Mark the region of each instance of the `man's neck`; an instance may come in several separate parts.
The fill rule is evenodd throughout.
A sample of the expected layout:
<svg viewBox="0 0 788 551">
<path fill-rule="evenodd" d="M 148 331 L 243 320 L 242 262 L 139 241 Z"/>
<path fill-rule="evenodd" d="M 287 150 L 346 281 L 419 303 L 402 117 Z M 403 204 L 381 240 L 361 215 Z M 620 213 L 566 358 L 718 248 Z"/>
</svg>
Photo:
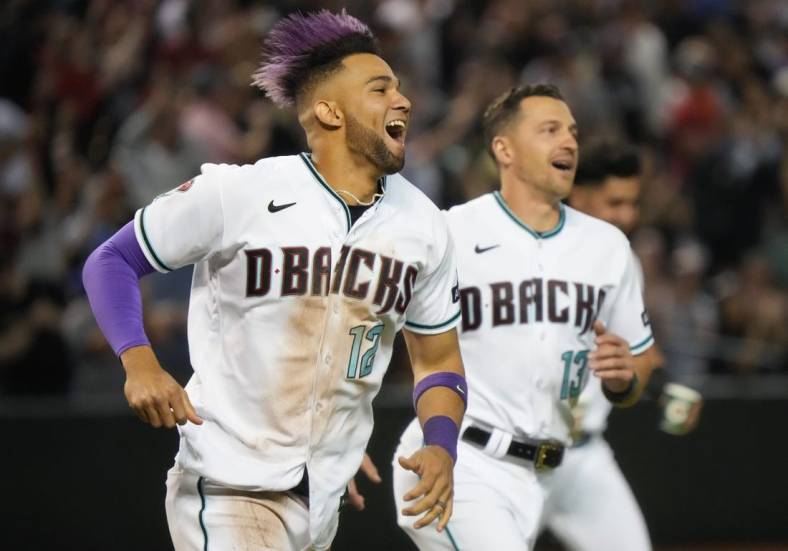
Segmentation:
<svg viewBox="0 0 788 551">
<path fill-rule="evenodd" d="M 518 218 L 530 228 L 537 232 L 546 232 L 552 230 L 558 224 L 560 217 L 560 198 L 547 194 L 524 182 L 514 179 L 505 178 L 502 174 L 501 183 L 501 194 L 507 205 Z"/>
<path fill-rule="evenodd" d="M 371 202 L 378 191 L 378 181 L 382 175 L 379 170 L 360 155 L 351 153 L 344 146 L 340 148 L 314 148 L 311 155 L 313 163 L 328 185 L 335 191 L 350 205 L 354 205 L 358 202 L 365 203 Z"/>
</svg>

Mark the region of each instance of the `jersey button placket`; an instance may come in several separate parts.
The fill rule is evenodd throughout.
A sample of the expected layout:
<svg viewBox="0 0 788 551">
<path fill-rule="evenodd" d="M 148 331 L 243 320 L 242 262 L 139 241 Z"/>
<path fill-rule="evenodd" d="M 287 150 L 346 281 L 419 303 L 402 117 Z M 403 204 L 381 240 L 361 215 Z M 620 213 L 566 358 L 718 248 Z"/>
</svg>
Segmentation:
<svg viewBox="0 0 788 551">
<path fill-rule="evenodd" d="M 537 269 L 540 274 L 540 276 L 543 275 L 544 270 L 544 266 L 542 257 L 543 249 L 543 240 L 540 238 L 536 238 L 536 245 L 537 249 L 536 253 L 537 265 Z M 544 329 L 542 328 L 539 333 L 539 337 L 540 341 L 544 341 L 546 336 Z"/>
</svg>

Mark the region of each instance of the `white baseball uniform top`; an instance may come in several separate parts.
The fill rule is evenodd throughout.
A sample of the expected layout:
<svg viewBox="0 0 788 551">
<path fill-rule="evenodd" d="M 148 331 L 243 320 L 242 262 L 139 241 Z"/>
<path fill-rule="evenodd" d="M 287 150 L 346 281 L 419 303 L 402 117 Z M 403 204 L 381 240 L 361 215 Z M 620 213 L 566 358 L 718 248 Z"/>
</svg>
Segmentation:
<svg viewBox="0 0 788 551">
<path fill-rule="evenodd" d="M 352 225 L 348 208 L 320 176 L 307 154 L 259 160 L 254 166 L 203 165 L 201 175 L 158 198 L 135 214 L 135 234 L 149 262 L 161 273 L 194 263 L 188 322 L 189 351 L 194 373 L 185 390 L 205 424 L 180 426 L 181 442 L 178 459 L 183 468 L 200 474 L 211 482 L 239 489 L 279 491 L 291 489 L 301 480 L 305 465 L 309 472 L 310 532 L 315 548 L 327 548 L 334 536 L 340 497 L 359 467 L 373 424 L 371 403 L 379 388 L 391 355 L 395 333 L 404 326 L 417 333 L 436 334 L 453 328 L 460 318 L 454 251 L 445 219 L 427 198 L 399 174 L 384 178 L 385 195 Z"/>
<path fill-rule="evenodd" d="M 579 416 L 579 429 L 584 432 L 599 434 L 603 433 L 607 427 L 607 420 L 613 406 L 604 395 L 601 386 L 601 380 L 592 377 L 588 384 L 581 394 L 577 405 L 578 411 L 575 412 L 575 417 Z M 641 290 L 645 289 L 645 283 L 642 265 L 636 254 L 630 249 L 633 264 Z M 647 317 L 644 318 L 648 324 Z"/>
<path fill-rule="evenodd" d="M 465 422 L 502 430 L 514 437 L 551 438 L 570 444 L 571 409 L 588 380 L 587 355 L 594 346 L 593 320 L 600 318 L 610 330 L 629 342 L 634 355 L 648 348 L 653 340 L 644 310 L 640 289 L 627 238 L 614 226 L 562 205 L 556 228 L 539 234 L 517 218 L 497 191 L 448 210 L 447 217 L 457 250 L 463 318 L 460 339 L 470 393 Z"/>
</svg>

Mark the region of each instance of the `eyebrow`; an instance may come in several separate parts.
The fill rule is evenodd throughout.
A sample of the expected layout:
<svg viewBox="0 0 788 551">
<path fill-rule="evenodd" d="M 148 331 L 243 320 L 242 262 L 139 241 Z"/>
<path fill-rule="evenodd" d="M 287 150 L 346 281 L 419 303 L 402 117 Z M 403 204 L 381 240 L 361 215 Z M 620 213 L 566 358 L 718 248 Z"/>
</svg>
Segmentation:
<svg viewBox="0 0 788 551">
<path fill-rule="evenodd" d="M 549 124 L 554 124 L 563 125 L 562 121 L 555 119 L 549 119 L 540 123 L 539 127 Z M 577 123 L 572 122 L 568 128 L 570 132 L 577 136 L 579 132 Z"/>
<path fill-rule="evenodd" d="M 399 89 L 401 83 L 400 83 L 399 79 L 386 75 L 377 75 L 379 76 L 374 76 L 367 81 L 366 84 L 369 84 L 377 80 L 383 81 L 387 83 L 391 82 L 395 82 L 396 89 Z"/>
</svg>

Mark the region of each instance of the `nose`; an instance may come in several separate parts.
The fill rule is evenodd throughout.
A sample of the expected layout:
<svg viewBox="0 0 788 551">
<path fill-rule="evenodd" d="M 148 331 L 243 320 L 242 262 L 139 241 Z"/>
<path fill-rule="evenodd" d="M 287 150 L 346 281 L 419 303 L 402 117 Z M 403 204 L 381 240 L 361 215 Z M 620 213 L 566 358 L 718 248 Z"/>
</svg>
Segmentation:
<svg viewBox="0 0 788 551">
<path fill-rule="evenodd" d="M 398 90 L 395 90 L 395 95 L 393 104 L 392 108 L 402 112 L 406 115 L 410 113 L 411 109 L 411 103 L 409 99 L 405 96 Z"/>
<path fill-rule="evenodd" d="M 578 142 L 577 138 L 573 132 L 567 130 L 565 137 L 563 141 L 562 146 L 570 150 L 574 153 L 577 153 L 578 147 Z"/>
</svg>

